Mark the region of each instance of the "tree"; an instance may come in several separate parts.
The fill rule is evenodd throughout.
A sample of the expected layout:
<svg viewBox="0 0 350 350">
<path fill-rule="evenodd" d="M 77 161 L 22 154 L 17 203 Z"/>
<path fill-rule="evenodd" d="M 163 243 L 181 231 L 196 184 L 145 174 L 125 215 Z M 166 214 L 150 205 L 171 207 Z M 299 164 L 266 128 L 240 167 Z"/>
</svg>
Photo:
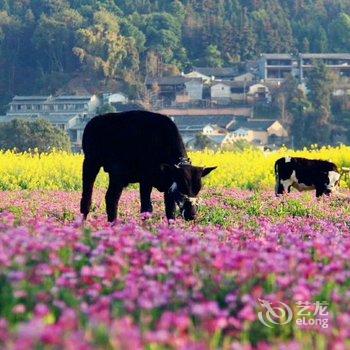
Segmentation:
<svg viewBox="0 0 350 350">
<path fill-rule="evenodd" d="M 314 110 L 319 116 L 319 123 L 329 123 L 331 116 L 331 97 L 333 89 L 334 80 L 329 70 L 323 63 L 319 62 L 315 62 L 315 67 L 310 73 L 307 79 L 306 85 L 308 90 L 308 97 L 311 103 Z"/>
<path fill-rule="evenodd" d="M 48 152 L 54 149 L 69 151 L 71 150 L 71 144 L 67 133 L 60 129 L 55 127 L 47 121 L 41 119 L 34 121 L 14 120 L 0 124 L 0 149 L 6 150 L 11 149 L 15 149 L 22 152 L 31 149 L 38 149 L 39 152 Z"/>
<path fill-rule="evenodd" d="M 319 62 L 315 62 L 315 68 L 310 73 L 307 80 L 308 98 L 312 107 L 312 111 L 306 125 L 306 130 L 310 140 L 310 143 L 325 144 L 329 144 L 331 140 L 331 99 L 333 88 L 333 79 L 329 71 L 325 65 Z"/>
<path fill-rule="evenodd" d="M 202 149 L 210 148 L 213 146 L 213 142 L 207 136 L 202 134 L 203 133 L 199 133 L 195 135 L 195 139 L 194 144 L 195 149 L 204 150 Z"/>
<path fill-rule="evenodd" d="M 278 94 L 278 100 L 282 118 L 283 125 L 288 128 L 292 137 L 292 146 L 295 147 L 300 148 L 307 144 L 308 142 L 307 138 L 306 123 L 311 106 L 303 90 L 299 89 L 299 84 L 297 79 L 291 75 L 286 78 L 286 79 L 282 85 Z"/>
<path fill-rule="evenodd" d="M 205 63 L 204 61 L 205 65 L 206 65 L 210 67 L 222 67 L 224 62 L 223 61 L 222 57 L 221 59 L 221 54 L 216 45 L 210 45 L 206 48 L 205 53 L 205 59 L 204 57 Z"/>
<path fill-rule="evenodd" d="M 119 32 L 118 18 L 106 11 L 100 11 L 94 14 L 93 25 L 88 28 L 78 30 L 79 45 L 73 49 L 74 53 L 80 58 L 81 62 L 85 63 L 91 72 L 101 74 L 107 78 L 115 78 L 121 63 L 127 54 L 127 48 L 126 50 L 127 41 Z"/>
<path fill-rule="evenodd" d="M 338 52 L 348 52 L 350 49 L 350 15 L 343 12 L 331 23 L 330 28 L 331 45 L 333 49 Z"/>
<path fill-rule="evenodd" d="M 116 108 L 112 105 L 108 103 L 105 104 L 101 106 L 102 107 L 97 108 L 96 113 L 102 115 L 100 114 L 114 113 L 116 112 Z"/>
</svg>

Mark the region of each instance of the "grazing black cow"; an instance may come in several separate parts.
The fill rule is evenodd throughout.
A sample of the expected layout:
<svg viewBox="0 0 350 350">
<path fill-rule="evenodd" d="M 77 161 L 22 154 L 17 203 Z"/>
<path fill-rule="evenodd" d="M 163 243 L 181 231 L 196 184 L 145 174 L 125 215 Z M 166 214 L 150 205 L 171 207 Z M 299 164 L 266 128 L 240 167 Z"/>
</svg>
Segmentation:
<svg viewBox="0 0 350 350">
<path fill-rule="evenodd" d="M 192 166 L 177 128 L 173 121 L 166 116 L 146 111 L 131 111 L 120 113 L 112 113 L 94 117 L 86 126 L 83 136 L 83 149 L 85 156 L 83 164 L 83 189 L 81 203 L 81 212 L 86 219 L 90 209 L 93 186 L 96 177 L 101 167 L 109 174 L 109 184 L 106 196 L 106 206 L 108 221 L 112 222 L 116 219 L 119 200 L 124 187 L 131 183 L 140 183 L 141 212 L 152 212 L 151 193 L 153 187 L 164 193 L 166 217 L 173 220 L 175 216 L 176 203 L 179 206 L 181 213 L 186 220 L 193 220 L 196 215 L 196 198 L 202 186 L 202 178 L 210 173 L 216 167 L 206 168 Z"/>
<path fill-rule="evenodd" d="M 335 164 L 331 162 L 322 160 L 314 160 L 297 157 L 285 157 L 277 160 L 275 164 L 276 188 L 276 196 L 285 193 L 285 191 L 290 192 L 291 187 L 295 188 L 299 191 L 316 190 L 316 197 L 320 197 L 324 194 L 329 195 L 335 187 L 335 186 L 339 184 L 340 178 L 340 174 Z"/>
</svg>

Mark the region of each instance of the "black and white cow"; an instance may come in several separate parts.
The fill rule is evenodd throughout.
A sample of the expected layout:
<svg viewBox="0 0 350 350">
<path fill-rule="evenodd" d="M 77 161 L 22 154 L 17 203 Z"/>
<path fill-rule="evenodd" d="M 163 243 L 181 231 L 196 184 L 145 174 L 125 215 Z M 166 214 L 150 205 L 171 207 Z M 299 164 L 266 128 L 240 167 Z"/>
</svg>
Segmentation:
<svg viewBox="0 0 350 350">
<path fill-rule="evenodd" d="M 109 184 L 106 196 L 106 206 L 108 221 L 112 222 L 116 219 L 118 204 L 123 188 L 132 183 L 140 183 L 141 212 L 152 212 L 151 193 L 153 187 L 164 193 L 166 215 L 168 219 L 174 219 L 176 204 L 180 207 L 181 213 L 186 220 L 193 220 L 196 215 L 196 198 L 202 186 L 202 178 L 210 173 L 215 167 L 206 168 L 193 166 L 188 158 L 182 139 L 176 126 L 172 120 L 166 116 L 146 111 L 131 111 L 122 113 L 112 113 L 95 117 L 86 125 L 83 136 L 83 149 L 85 156 L 83 164 L 83 190 L 80 209 L 85 219 L 90 211 L 92 192 L 95 179 L 101 167 L 109 174 Z"/>
<path fill-rule="evenodd" d="M 339 186 L 340 174 L 335 164 L 331 162 L 322 160 L 314 160 L 297 157 L 285 157 L 277 160 L 275 164 L 276 187 L 275 190 L 277 196 L 285 193 L 286 192 L 290 192 L 291 187 L 293 187 L 300 191 L 316 190 L 316 197 L 320 197 L 324 194 L 329 195 L 338 184 Z"/>
</svg>

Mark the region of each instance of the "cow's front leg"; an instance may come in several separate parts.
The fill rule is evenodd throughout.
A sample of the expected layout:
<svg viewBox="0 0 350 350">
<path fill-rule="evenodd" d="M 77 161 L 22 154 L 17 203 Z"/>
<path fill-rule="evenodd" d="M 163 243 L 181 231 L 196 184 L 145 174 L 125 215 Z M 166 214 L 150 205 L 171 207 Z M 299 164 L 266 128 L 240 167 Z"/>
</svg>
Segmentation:
<svg viewBox="0 0 350 350">
<path fill-rule="evenodd" d="M 164 195 L 164 199 L 166 216 L 168 220 L 174 220 L 175 218 L 176 204 L 172 194 L 170 194 L 167 192 L 165 192 Z"/>
<path fill-rule="evenodd" d="M 316 186 L 316 198 L 320 198 L 325 192 L 323 187 L 321 186 Z"/>
<path fill-rule="evenodd" d="M 109 184 L 105 199 L 106 199 L 106 208 L 108 220 L 109 222 L 113 222 L 116 220 L 119 200 L 123 189 L 123 185 L 122 182 L 117 178 L 119 177 L 110 173 L 109 176 Z"/>
<path fill-rule="evenodd" d="M 151 198 L 152 186 L 147 183 L 143 182 L 141 182 L 140 185 L 140 193 L 141 209 L 141 213 L 151 213 L 153 212 L 153 208 Z"/>
</svg>

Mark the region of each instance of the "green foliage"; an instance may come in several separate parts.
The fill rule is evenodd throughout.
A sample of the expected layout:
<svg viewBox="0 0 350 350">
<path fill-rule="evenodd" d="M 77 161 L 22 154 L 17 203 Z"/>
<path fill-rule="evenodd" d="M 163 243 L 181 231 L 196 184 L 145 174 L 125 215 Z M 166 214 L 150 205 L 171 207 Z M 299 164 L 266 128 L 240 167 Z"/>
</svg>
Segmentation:
<svg viewBox="0 0 350 350">
<path fill-rule="evenodd" d="M 293 52 L 300 51 L 323 52 L 327 50 L 333 52 L 345 52 L 350 50 L 350 4 L 348 0 L 326 1 L 303 1 L 261 0 L 257 1 L 235 0 L 206 1 L 184 0 L 159 1 L 141 0 L 63 0 L 11 1 L 0 1 L 0 107 L 3 114 L 4 107 L 13 95 L 57 91 L 78 73 L 86 72 L 98 79 L 115 78 L 124 80 L 134 92 L 144 80 L 145 75 L 165 74 L 169 67 L 176 67 L 181 70 L 193 65 L 223 66 L 258 57 L 261 52 Z"/>
<path fill-rule="evenodd" d="M 0 124 L 0 149 L 6 150 L 9 149 L 15 149 L 19 151 L 26 151 L 29 149 L 36 149 L 40 152 L 47 152 L 54 149 L 59 150 L 70 151 L 71 147 L 70 141 L 68 135 L 62 130 L 53 126 L 52 124 L 44 120 L 39 119 L 35 121 L 13 120 L 12 121 Z"/>
<path fill-rule="evenodd" d="M 108 103 L 106 104 L 105 104 L 98 108 L 96 112 L 98 114 L 103 114 L 112 113 L 116 112 L 116 108 L 110 104 Z"/>
<path fill-rule="evenodd" d="M 202 150 L 206 149 L 207 148 L 209 149 L 214 147 L 212 140 L 205 135 L 201 133 L 198 133 L 197 135 L 196 133 L 194 145 L 195 149 Z"/>
<path fill-rule="evenodd" d="M 223 65 L 223 59 L 221 58 L 222 56 L 216 45 L 210 45 L 206 48 L 205 53 L 205 59 L 204 64 L 210 67 L 222 67 Z"/>
</svg>

